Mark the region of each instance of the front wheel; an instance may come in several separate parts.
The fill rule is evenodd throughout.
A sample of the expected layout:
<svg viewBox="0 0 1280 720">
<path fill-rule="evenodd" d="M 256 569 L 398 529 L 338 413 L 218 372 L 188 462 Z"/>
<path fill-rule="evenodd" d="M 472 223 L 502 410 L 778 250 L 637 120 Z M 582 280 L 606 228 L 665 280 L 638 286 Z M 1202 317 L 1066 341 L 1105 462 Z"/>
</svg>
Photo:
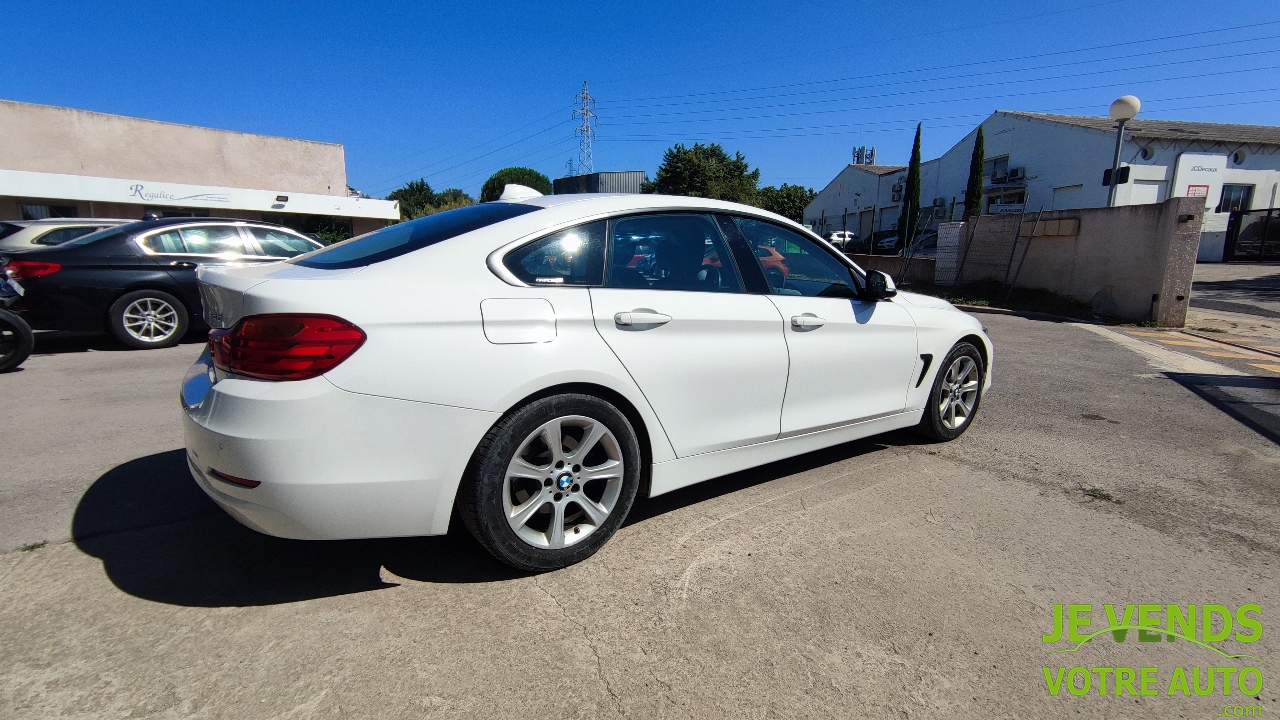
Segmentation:
<svg viewBox="0 0 1280 720">
<path fill-rule="evenodd" d="M 0 309 L 0 372 L 7 372 L 16 368 L 24 362 L 32 351 L 34 343 L 34 336 L 32 330 L 22 317 L 10 311 Z"/>
<path fill-rule="evenodd" d="M 164 348 L 176 345 L 186 333 L 188 325 L 188 315 L 182 303 L 170 294 L 156 290 L 140 290 L 128 293 L 117 299 L 109 309 L 108 320 L 111 333 L 123 344 L 134 349 Z"/>
<path fill-rule="evenodd" d="M 968 428 L 980 404 L 983 381 L 983 368 L 981 355 L 971 343 L 963 342 L 953 347 L 942 363 L 932 386 L 930 397 L 918 429 L 923 435 L 937 441 L 950 441 L 960 436 Z"/>
<path fill-rule="evenodd" d="M 501 561 L 524 571 L 546 571 L 576 563 L 594 554 L 621 525 L 630 510 L 639 486 L 641 455 L 635 431 L 623 413 L 608 402 L 589 395 L 562 394 L 535 401 L 509 415 L 492 428 L 479 445 L 457 500 L 462 521 L 478 541 Z"/>
</svg>

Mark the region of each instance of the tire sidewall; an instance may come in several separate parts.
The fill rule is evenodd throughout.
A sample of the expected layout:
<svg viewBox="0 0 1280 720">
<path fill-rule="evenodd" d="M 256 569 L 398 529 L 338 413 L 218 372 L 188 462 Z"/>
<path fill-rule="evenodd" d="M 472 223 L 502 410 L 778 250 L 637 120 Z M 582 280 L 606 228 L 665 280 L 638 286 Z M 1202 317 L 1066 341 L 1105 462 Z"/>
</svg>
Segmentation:
<svg viewBox="0 0 1280 720">
<path fill-rule="evenodd" d="M 123 344 L 132 349 L 144 349 L 163 348 L 175 346 L 185 335 L 189 326 L 189 315 L 183 303 L 171 294 L 158 290 L 145 289 L 127 293 L 116 300 L 111 306 L 108 313 L 108 323 L 112 334 Z M 125 329 L 123 319 L 124 310 L 132 303 L 143 298 L 153 298 L 163 301 L 174 308 L 178 317 L 177 327 L 172 335 L 162 341 L 154 342 L 145 342 L 134 337 Z"/>
<path fill-rule="evenodd" d="M 494 426 L 473 459 L 461 506 L 464 522 L 480 542 L 501 560 L 522 570 L 535 571 L 551 570 L 579 562 L 589 557 L 608 541 L 625 520 L 635 500 L 640 482 L 642 456 L 634 429 L 623 413 L 610 403 L 590 395 L 564 394 L 537 400 L 516 411 Z M 541 425 L 555 418 L 571 415 L 584 416 L 603 423 L 617 439 L 625 467 L 622 490 L 609 518 L 587 538 L 572 546 L 557 550 L 538 548 L 528 544 L 516 534 L 507 521 L 502 500 L 503 486 L 508 465 L 525 439 Z"/>
<path fill-rule="evenodd" d="M 958 438 L 972 425 L 981 405 L 986 372 L 982 358 L 976 347 L 968 342 L 961 342 L 952 348 L 941 363 L 931 388 L 929 400 L 926 406 L 925 415 L 922 419 L 921 428 L 928 436 L 941 441 L 948 441 Z M 970 357 L 976 364 L 979 370 L 979 389 L 973 409 L 967 421 L 958 429 L 949 429 L 942 422 L 939 399 L 940 391 L 947 371 L 956 360 L 964 356 Z"/>
<path fill-rule="evenodd" d="M 0 372 L 7 372 L 16 368 L 24 362 L 33 350 L 34 342 L 34 336 L 29 326 L 22 317 L 8 310 L 0 309 L 0 324 L 12 327 L 17 340 L 17 346 L 14 353 L 6 358 L 0 357 Z"/>
</svg>

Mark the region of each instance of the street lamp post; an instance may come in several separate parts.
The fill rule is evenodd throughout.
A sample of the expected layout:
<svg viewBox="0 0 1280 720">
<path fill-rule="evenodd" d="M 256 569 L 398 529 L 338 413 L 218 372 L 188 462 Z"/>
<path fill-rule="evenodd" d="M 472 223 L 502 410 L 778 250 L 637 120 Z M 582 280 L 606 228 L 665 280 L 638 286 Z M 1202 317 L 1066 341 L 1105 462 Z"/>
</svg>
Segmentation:
<svg viewBox="0 0 1280 720">
<path fill-rule="evenodd" d="M 1112 119 L 1117 121 L 1117 136 L 1110 183 L 1108 207 L 1115 207 L 1117 191 L 1125 124 L 1139 113 L 1141 102 L 1136 96 L 1126 95 L 1114 100 L 1109 109 L 1109 115 Z"/>
</svg>

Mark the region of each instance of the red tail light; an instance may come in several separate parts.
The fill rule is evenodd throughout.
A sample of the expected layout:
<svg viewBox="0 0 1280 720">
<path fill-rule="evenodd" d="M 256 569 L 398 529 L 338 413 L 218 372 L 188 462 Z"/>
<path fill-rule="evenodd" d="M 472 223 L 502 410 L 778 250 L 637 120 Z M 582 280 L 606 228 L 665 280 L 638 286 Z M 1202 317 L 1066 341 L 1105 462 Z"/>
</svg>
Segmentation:
<svg viewBox="0 0 1280 720">
<path fill-rule="evenodd" d="M 60 271 L 62 267 L 59 263 L 24 260 L 10 260 L 5 267 L 10 278 L 17 280 L 28 280 L 53 274 Z"/>
<path fill-rule="evenodd" d="M 230 330 L 214 330 L 210 332 L 210 350 L 215 367 L 230 373 L 271 380 L 298 380 L 316 377 L 334 368 L 359 348 L 366 339 L 365 332 L 343 319 L 325 315 L 274 314 L 245 317 Z"/>
</svg>

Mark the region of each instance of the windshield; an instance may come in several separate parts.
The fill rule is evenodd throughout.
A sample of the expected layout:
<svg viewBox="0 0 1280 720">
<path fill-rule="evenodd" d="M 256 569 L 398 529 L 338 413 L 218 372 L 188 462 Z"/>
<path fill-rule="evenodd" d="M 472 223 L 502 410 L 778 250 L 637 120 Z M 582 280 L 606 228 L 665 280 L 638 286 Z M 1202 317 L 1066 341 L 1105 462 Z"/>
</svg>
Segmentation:
<svg viewBox="0 0 1280 720">
<path fill-rule="evenodd" d="M 323 269 L 339 269 L 365 266 L 395 257 L 540 209 L 536 206 L 511 203 L 490 202 L 454 209 L 390 226 L 295 258 L 289 262 L 308 267 Z"/>
</svg>

